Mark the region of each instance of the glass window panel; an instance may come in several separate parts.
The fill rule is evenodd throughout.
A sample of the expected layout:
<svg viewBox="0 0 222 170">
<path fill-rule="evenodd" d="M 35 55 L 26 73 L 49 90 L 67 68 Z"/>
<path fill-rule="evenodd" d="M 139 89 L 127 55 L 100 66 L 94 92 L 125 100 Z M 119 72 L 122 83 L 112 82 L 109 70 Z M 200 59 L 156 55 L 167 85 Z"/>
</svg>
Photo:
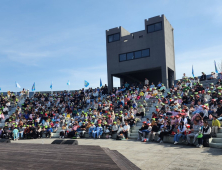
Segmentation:
<svg viewBox="0 0 222 170">
<path fill-rule="evenodd" d="M 131 60 L 134 59 L 134 55 L 133 52 L 131 53 L 127 53 L 127 60 Z"/>
<path fill-rule="evenodd" d="M 109 35 L 111 36 L 108 36 L 108 41 L 111 42 L 113 41 L 113 35 Z"/>
<path fill-rule="evenodd" d="M 148 25 L 148 33 L 154 32 L 154 25 Z"/>
<path fill-rule="evenodd" d="M 135 58 L 141 58 L 142 56 L 142 52 L 140 51 L 136 51 L 135 54 Z"/>
<path fill-rule="evenodd" d="M 145 49 L 147 50 L 142 50 L 142 57 L 147 57 L 151 54 L 150 53 L 149 49 Z"/>
<path fill-rule="evenodd" d="M 126 54 L 120 54 L 119 57 L 119 61 L 126 61 Z"/>
<path fill-rule="evenodd" d="M 158 31 L 162 29 L 162 23 L 160 22 L 158 23 L 156 23 L 155 26 L 155 31 Z"/>
<path fill-rule="evenodd" d="M 120 38 L 119 32 L 118 34 L 114 34 L 114 39 L 113 37 L 114 41 L 118 41 Z"/>
</svg>

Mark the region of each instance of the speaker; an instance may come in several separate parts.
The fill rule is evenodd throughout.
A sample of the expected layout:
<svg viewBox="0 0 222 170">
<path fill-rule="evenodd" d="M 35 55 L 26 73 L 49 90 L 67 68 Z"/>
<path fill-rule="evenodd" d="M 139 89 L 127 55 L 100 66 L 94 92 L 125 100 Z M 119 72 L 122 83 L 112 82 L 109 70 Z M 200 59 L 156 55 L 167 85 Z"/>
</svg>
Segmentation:
<svg viewBox="0 0 222 170">
<path fill-rule="evenodd" d="M 64 141 L 65 140 L 55 140 L 50 144 L 62 144 Z"/>
<path fill-rule="evenodd" d="M 65 140 L 62 144 L 74 145 L 78 145 L 78 141 L 76 140 Z"/>
<path fill-rule="evenodd" d="M 0 139 L 0 143 L 11 143 L 11 140 L 7 139 Z"/>
</svg>

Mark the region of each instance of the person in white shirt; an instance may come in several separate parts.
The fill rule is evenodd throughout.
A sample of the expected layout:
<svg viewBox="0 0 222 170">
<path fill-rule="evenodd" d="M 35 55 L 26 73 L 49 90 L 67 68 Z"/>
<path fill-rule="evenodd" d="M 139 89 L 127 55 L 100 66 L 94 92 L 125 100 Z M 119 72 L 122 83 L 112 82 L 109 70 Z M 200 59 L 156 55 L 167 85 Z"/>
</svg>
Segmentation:
<svg viewBox="0 0 222 170">
<path fill-rule="evenodd" d="M 204 120 L 204 126 L 202 128 L 201 132 L 203 136 L 201 137 L 203 138 L 198 138 L 198 143 L 197 147 L 202 148 L 204 143 L 205 143 L 205 145 L 209 146 L 209 143 L 207 141 L 210 137 L 211 139 L 211 128 L 206 120 L 205 122 Z"/>
<path fill-rule="evenodd" d="M 210 93 L 212 92 L 208 91 L 207 92 L 207 93 L 204 97 L 204 102 L 209 102 L 211 99 Z"/>
<path fill-rule="evenodd" d="M 123 128 L 123 134 L 124 134 L 126 139 L 128 139 L 128 134 L 130 130 L 130 125 L 129 127 L 128 122 L 125 122 L 125 124 Z"/>
<path fill-rule="evenodd" d="M 186 78 L 186 74 L 184 73 L 182 77 L 182 79 Z"/>
<path fill-rule="evenodd" d="M 202 104 L 203 112 L 202 110 L 203 114 L 203 119 L 208 119 L 208 113 L 207 106 L 203 105 Z"/>
<path fill-rule="evenodd" d="M 120 124 L 117 132 L 118 136 L 122 131 L 123 133 L 124 127 L 123 129 L 122 124 Z"/>
<path fill-rule="evenodd" d="M 149 85 L 149 81 L 146 77 L 145 80 L 145 85 Z"/>
<path fill-rule="evenodd" d="M 8 114 L 9 110 L 6 105 L 3 110 L 4 115 L 5 114 Z"/>
</svg>

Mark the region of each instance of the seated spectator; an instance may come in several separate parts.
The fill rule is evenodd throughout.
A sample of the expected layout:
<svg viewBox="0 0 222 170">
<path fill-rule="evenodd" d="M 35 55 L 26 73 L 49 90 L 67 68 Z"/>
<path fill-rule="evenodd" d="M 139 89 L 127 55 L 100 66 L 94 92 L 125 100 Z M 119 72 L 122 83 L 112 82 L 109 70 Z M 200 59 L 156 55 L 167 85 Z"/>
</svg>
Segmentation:
<svg viewBox="0 0 222 170">
<path fill-rule="evenodd" d="M 198 143 L 197 147 L 202 148 L 204 144 L 205 147 L 209 147 L 209 138 L 211 138 L 211 128 L 206 120 L 205 122 L 204 120 L 204 126 L 202 128 L 201 134 L 200 136 L 202 137 L 198 138 Z"/>
<path fill-rule="evenodd" d="M 158 128 L 157 123 L 156 121 L 152 127 L 152 129 L 148 136 L 148 141 L 153 141 L 156 133 L 159 131 L 159 126 Z"/>
<path fill-rule="evenodd" d="M 191 133 L 187 135 L 187 140 L 188 144 L 186 145 L 191 145 L 195 146 L 195 142 L 196 140 L 201 126 L 198 124 L 196 120 L 193 121 L 194 125 L 193 123 L 193 128 L 191 129 Z M 191 143 L 190 137 L 194 137 L 192 144 Z"/>
<path fill-rule="evenodd" d="M 103 133 L 103 127 L 102 129 L 101 124 L 97 124 L 99 125 L 97 126 L 95 131 L 93 131 L 93 138 L 97 138 L 95 137 L 100 138 Z"/>
<path fill-rule="evenodd" d="M 125 122 L 125 124 L 123 128 L 123 131 L 122 131 L 126 139 L 128 139 L 128 135 L 130 131 L 130 125 L 129 127 L 128 122 Z"/>
<path fill-rule="evenodd" d="M 202 76 L 200 77 L 200 81 L 205 81 L 206 79 L 206 74 L 203 72 L 202 71 Z"/>
<path fill-rule="evenodd" d="M 184 135 L 186 128 L 183 121 L 181 121 L 178 127 L 177 133 L 174 135 L 174 144 L 177 144 L 178 143 L 180 138 L 183 137 L 184 139 L 185 135 L 185 133 Z"/>
<path fill-rule="evenodd" d="M 173 129 L 172 128 L 170 121 L 169 120 L 165 126 L 164 126 L 162 131 L 161 131 L 159 135 L 159 139 L 157 141 L 161 143 L 163 142 L 163 137 L 168 135 L 171 134 Z"/>
</svg>

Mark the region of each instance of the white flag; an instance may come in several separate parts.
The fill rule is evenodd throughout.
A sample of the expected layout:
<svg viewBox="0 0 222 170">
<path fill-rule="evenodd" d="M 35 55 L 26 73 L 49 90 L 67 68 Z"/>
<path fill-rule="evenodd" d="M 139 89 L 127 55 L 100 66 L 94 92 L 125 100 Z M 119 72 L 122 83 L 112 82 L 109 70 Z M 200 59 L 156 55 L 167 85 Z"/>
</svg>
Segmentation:
<svg viewBox="0 0 222 170">
<path fill-rule="evenodd" d="M 21 88 L 21 87 L 16 81 L 16 86 L 17 88 Z"/>
</svg>

